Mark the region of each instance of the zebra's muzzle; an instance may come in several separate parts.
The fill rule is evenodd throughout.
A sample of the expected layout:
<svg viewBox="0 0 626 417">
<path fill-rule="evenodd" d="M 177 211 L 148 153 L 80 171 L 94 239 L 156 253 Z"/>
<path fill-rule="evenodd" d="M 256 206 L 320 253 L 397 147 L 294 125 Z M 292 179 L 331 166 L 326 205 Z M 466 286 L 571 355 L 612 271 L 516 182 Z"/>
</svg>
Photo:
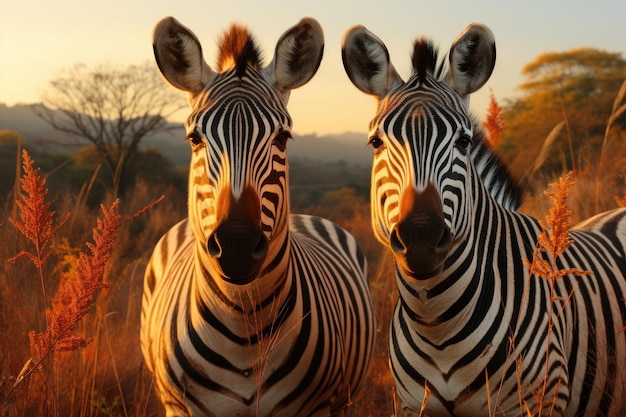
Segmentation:
<svg viewBox="0 0 626 417">
<path fill-rule="evenodd" d="M 406 274 L 418 279 L 426 279 L 438 274 L 442 269 L 446 258 L 452 245 L 452 235 L 449 227 L 445 224 L 441 200 L 438 191 L 430 184 L 424 191 L 419 192 L 412 189 L 404 191 L 401 203 L 401 214 L 399 220 L 390 232 L 389 245 L 399 266 L 403 269 Z"/>
<path fill-rule="evenodd" d="M 238 233 L 229 233 L 227 226 L 221 233 L 217 232 L 210 236 L 207 243 L 207 248 L 208 252 L 217 263 L 221 269 L 223 278 L 229 282 L 241 285 L 247 284 L 255 279 L 258 275 L 268 250 L 269 244 L 267 237 L 259 230 L 258 232 Z"/>
<path fill-rule="evenodd" d="M 236 201 L 231 200 L 230 204 L 222 206 L 226 214 L 212 234 L 208 238 L 206 247 L 207 251 L 221 271 L 221 275 L 225 281 L 240 285 L 246 284 L 254 280 L 259 274 L 269 249 L 269 241 L 261 227 L 260 220 L 260 211 L 259 200 L 255 192 L 247 187 Z"/>
</svg>

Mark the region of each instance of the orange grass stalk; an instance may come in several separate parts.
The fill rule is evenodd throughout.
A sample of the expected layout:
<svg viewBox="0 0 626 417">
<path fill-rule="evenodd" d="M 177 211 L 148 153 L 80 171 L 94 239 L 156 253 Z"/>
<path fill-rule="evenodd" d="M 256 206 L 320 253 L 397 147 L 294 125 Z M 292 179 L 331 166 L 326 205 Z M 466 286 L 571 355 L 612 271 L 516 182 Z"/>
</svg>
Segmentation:
<svg viewBox="0 0 626 417">
<path fill-rule="evenodd" d="M 492 90 L 490 90 L 489 105 L 486 117 L 483 124 L 488 133 L 486 140 L 487 146 L 494 147 L 498 143 L 504 129 L 504 119 L 501 108 L 496 100 Z"/>
<path fill-rule="evenodd" d="M 111 256 L 119 231 L 123 225 L 147 211 L 163 200 L 163 196 L 141 209 L 123 221 L 122 216 L 117 213 L 119 199 L 114 200 L 109 208 L 101 204 L 102 218 L 97 219 L 97 226 L 93 230 L 93 242 L 86 243 L 89 253 L 84 251 L 80 253 L 76 265 L 61 274 L 59 287 L 52 302 L 52 309 L 47 310 L 48 328 L 43 332 L 31 331 L 29 335 L 31 350 L 35 357 L 41 358 L 52 352 L 71 351 L 88 345 L 92 340 L 71 334 L 81 318 L 91 309 L 96 292 L 101 289 L 111 286 L 104 281 L 106 266 Z"/>
<path fill-rule="evenodd" d="M 88 242 L 86 245 L 90 253 L 81 252 L 75 267 L 61 273 L 59 287 L 52 301 L 52 308 L 46 311 L 48 326 L 44 332 L 31 331 L 29 335 L 31 349 L 35 357 L 40 358 L 45 356 L 49 352 L 71 351 L 88 345 L 91 340 L 71 334 L 81 318 L 91 309 L 97 290 L 104 288 L 109 288 L 109 284 L 104 281 L 105 268 L 109 259 L 122 223 L 120 215 L 116 213 L 120 200 L 115 200 L 109 208 L 101 206 L 103 218 L 97 220 L 97 226 L 93 231 L 93 243 Z"/>
<path fill-rule="evenodd" d="M 119 231 L 122 226 L 162 201 L 162 197 L 141 209 L 124 221 L 118 212 L 119 198 L 114 201 L 108 208 L 101 204 L 102 218 L 97 219 L 97 225 L 93 230 L 93 242 L 86 243 L 87 250 L 79 253 L 77 262 L 60 275 L 59 287 L 52 301 L 52 308 L 46 308 L 47 325 L 43 332 L 31 331 L 29 335 L 32 358 L 27 361 L 8 394 L 0 402 L 0 407 L 4 404 L 18 385 L 41 365 L 44 359 L 55 352 L 71 351 L 88 345 L 91 340 L 72 333 L 81 319 L 94 305 L 94 299 L 98 290 L 110 286 L 104 280 L 107 263 L 111 256 Z M 20 211 L 20 220 L 8 219 L 18 230 L 35 245 L 35 253 L 22 251 L 7 261 L 14 262 L 25 257 L 31 260 L 38 269 L 43 287 L 43 267 L 51 253 L 50 245 L 55 234 L 67 221 L 69 213 L 58 225 L 54 226 L 54 218 L 55 212 L 50 210 L 50 203 L 46 202 L 47 190 L 44 179 L 39 176 L 39 168 L 33 168 L 33 161 L 24 149 L 23 154 L 24 175 L 21 179 L 22 191 L 18 204 Z M 44 289 L 44 307 L 47 302 Z"/>
<path fill-rule="evenodd" d="M 50 246 L 55 233 L 66 223 L 69 217 L 69 213 L 56 225 L 54 225 L 55 212 L 50 210 L 50 203 L 45 200 L 48 192 L 45 179 L 39 177 L 40 168 L 33 168 L 34 162 L 24 148 L 22 152 L 23 164 L 23 176 L 19 179 L 21 190 L 16 197 L 16 204 L 20 212 L 20 220 L 10 217 L 8 220 L 21 234 L 31 241 L 35 248 L 33 253 L 23 250 L 6 261 L 13 263 L 23 258 L 29 258 L 35 266 L 39 275 L 42 297 L 42 308 L 46 309 L 47 297 L 44 276 L 44 266 L 52 252 Z M 46 326 L 49 324 L 46 317 Z"/>
<path fill-rule="evenodd" d="M 553 191 L 546 191 L 545 194 L 553 200 L 554 204 L 544 220 L 539 220 L 541 230 L 533 256 L 532 262 L 524 257 L 523 262 L 528 268 L 530 273 L 549 281 L 551 294 L 550 299 L 550 306 L 556 301 L 564 303 L 569 302 L 569 297 L 565 300 L 556 297 L 554 288 L 556 280 L 568 275 L 583 276 L 593 272 L 575 268 L 559 269 L 556 263 L 558 256 L 565 252 L 572 242 L 569 236 L 571 211 L 567 206 L 567 199 L 574 185 L 573 174 L 570 170 L 567 175 L 560 177 L 558 182 L 549 184 Z M 543 382 L 536 392 L 538 407 L 539 416 L 544 405 L 547 380 L 549 372 L 549 356 L 551 340 L 551 335 L 554 323 L 554 317 L 550 315 L 547 329 L 545 367 L 545 377 Z M 543 258 L 543 254 L 548 254 L 549 261 Z M 556 399 L 553 397 L 551 407 L 553 407 Z M 531 413 L 526 403 L 527 414 Z"/>
<path fill-rule="evenodd" d="M 558 182 L 549 184 L 553 191 L 546 191 L 545 194 L 553 200 L 554 205 L 549 211 L 545 219 L 538 221 L 542 229 L 533 255 L 532 263 L 524 257 L 523 261 L 532 274 L 550 280 L 557 279 L 570 274 L 578 276 L 591 274 L 591 272 L 575 268 L 559 269 L 556 264 L 556 258 L 564 252 L 572 242 L 569 236 L 571 211 L 567 206 L 567 199 L 574 185 L 573 174 L 570 170 L 566 176 L 560 177 Z M 551 261 L 547 261 L 542 256 L 543 252 L 549 254 Z"/>
<path fill-rule="evenodd" d="M 32 242 L 35 247 L 35 253 L 22 251 L 7 261 L 14 262 L 24 257 L 28 257 L 40 271 L 51 253 L 50 244 L 54 235 L 67 221 L 69 214 L 66 215 L 60 223 L 54 226 L 54 220 L 55 212 L 50 210 L 50 203 L 46 201 L 47 192 L 46 181 L 39 176 L 40 168 L 33 168 L 34 161 L 30 157 L 25 148 L 22 152 L 24 174 L 20 181 L 22 190 L 16 203 L 20 211 L 20 219 L 8 218 L 9 222 L 23 235 Z"/>
<path fill-rule="evenodd" d="M 425 412 L 430 395 L 431 392 L 429 387 L 428 386 L 428 381 L 425 381 L 424 388 L 424 394 L 421 407 L 418 416 L 421 417 L 426 416 Z"/>
</svg>

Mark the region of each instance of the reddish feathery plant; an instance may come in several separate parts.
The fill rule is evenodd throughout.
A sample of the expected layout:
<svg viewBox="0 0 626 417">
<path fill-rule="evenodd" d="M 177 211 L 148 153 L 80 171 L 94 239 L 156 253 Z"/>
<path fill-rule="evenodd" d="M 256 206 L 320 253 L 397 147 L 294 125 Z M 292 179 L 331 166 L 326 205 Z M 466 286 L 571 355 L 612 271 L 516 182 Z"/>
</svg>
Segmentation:
<svg viewBox="0 0 626 417">
<path fill-rule="evenodd" d="M 19 195 L 19 199 L 16 203 L 20 211 L 20 220 L 9 218 L 9 222 L 23 235 L 32 242 L 35 247 L 35 253 L 22 251 L 7 261 L 16 262 L 19 258 L 28 257 L 40 272 L 51 253 L 50 244 L 53 236 L 65 223 L 69 217 L 68 213 L 58 224 L 54 225 L 55 212 L 50 210 L 50 203 L 46 201 L 47 192 L 46 181 L 39 176 L 40 168 L 33 168 L 34 161 L 30 157 L 27 151 L 22 151 L 24 176 L 20 179 L 22 191 Z"/>
<path fill-rule="evenodd" d="M 492 90 L 490 90 L 489 105 L 486 117 L 483 124 L 488 133 L 485 141 L 489 147 L 494 147 L 498 143 L 504 129 L 504 118 L 500 107 L 496 100 Z"/>
<path fill-rule="evenodd" d="M 97 291 L 110 285 L 104 281 L 107 264 L 111 256 L 120 229 L 123 225 L 147 211 L 163 200 L 163 196 L 124 220 L 117 212 L 119 199 L 115 200 L 108 208 L 101 204 L 102 218 L 97 219 L 97 225 L 93 230 L 93 243 L 86 244 L 88 250 L 79 253 L 77 262 L 60 274 L 59 286 L 52 302 L 51 308 L 46 308 L 46 328 L 43 332 L 31 331 L 29 335 L 32 359 L 28 360 L 7 395 L 0 402 L 0 407 L 4 404 L 18 385 L 28 376 L 38 368 L 45 358 L 55 352 L 70 351 L 87 346 L 92 340 L 72 334 L 80 320 L 92 308 Z M 40 169 L 32 167 L 34 163 L 25 149 L 22 154 L 24 175 L 21 179 L 22 192 L 17 205 L 20 210 L 20 219 L 8 219 L 35 247 L 34 253 L 22 251 L 7 261 L 14 262 L 26 257 L 33 262 L 40 275 L 45 307 L 46 301 L 44 281 L 44 267 L 51 254 L 51 243 L 55 234 L 68 220 L 69 213 L 56 225 L 54 225 L 55 212 L 50 210 L 50 203 L 46 201 L 47 191 L 45 180 L 39 176 Z"/>
</svg>

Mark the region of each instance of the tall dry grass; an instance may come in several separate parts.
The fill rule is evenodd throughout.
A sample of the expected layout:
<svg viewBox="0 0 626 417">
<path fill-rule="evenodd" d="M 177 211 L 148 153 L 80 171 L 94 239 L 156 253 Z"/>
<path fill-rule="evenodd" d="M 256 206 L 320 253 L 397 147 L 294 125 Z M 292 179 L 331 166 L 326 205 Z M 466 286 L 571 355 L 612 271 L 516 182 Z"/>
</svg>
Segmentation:
<svg viewBox="0 0 626 417">
<path fill-rule="evenodd" d="M 626 81 L 625 79 L 615 97 L 611 113 L 607 119 L 600 149 L 581 148 L 576 154 L 572 148 L 573 139 L 568 129 L 568 122 L 565 110 L 563 120 L 555 125 L 544 141 L 543 145 L 533 164 L 521 179 L 529 192 L 525 198 L 522 211 L 540 218 L 549 208 L 551 203 L 547 197 L 534 191 L 547 189 L 554 179 L 566 174 L 566 170 L 547 176 L 541 172 L 548 155 L 553 152 L 555 146 L 565 129 L 569 152 L 569 158 L 576 179 L 572 189 L 568 204 L 572 212 L 572 223 L 577 222 L 618 206 L 622 198 L 626 198 L 626 158 L 624 142 L 625 133 L 617 123 L 626 114 Z M 561 103 L 564 108 L 567 103 Z"/>
<path fill-rule="evenodd" d="M 0 246 L 0 359 L 0 416 L 161 416 L 165 413 L 156 398 L 151 376 L 144 367 L 139 345 L 139 329 L 144 266 L 156 242 L 173 224 L 186 215 L 186 198 L 177 191 L 159 189 L 157 196 L 147 184 L 139 183 L 127 197 L 116 203 L 111 199 L 104 202 L 105 212 L 92 211 L 86 203 L 90 185 L 86 184 L 77 196 L 65 193 L 49 196 L 45 181 L 30 159 L 24 174 L 38 179 L 38 204 L 42 209 L 47 239 L 38 246 L 11 224 L 10 218 L 20 220 L 21 206 L 27 210 L 33 202 L 16 203 L 21 199 L 9 198 L 0 213 L 0 240 L 7 243 Z M 387 332 L 396 292 L 392 263 L 374 237 L 370 227 L 369 202 L 356 199 L 337 221 L 355 234 L 366 251 L 370 262 L 369 275 L 378 314 L 378 340 L 368 378 L 354 397 L 346 416 L 376 416 L 393 414 L 393 386 L 387 360 Z M 62 275 L 69 288 L 83 287 L 68 276 L 77 269 L 82 255 L 95 254 L 85 243 L 97 246 L 101 231 L 93 240 L 94 226 L 103 215 L 119 227 L 106 263 L 100 284 L 93 285 L 93 297 L 78 309 L 67 309 L 68 304 L 77 303 L 59 294 L 67 294 L 59 280 Z M 72 317 L 72 332 L 48 331 L 51 320 L 64 321 L 69 317 L 51 316 L 53 310 Z M 168 196 L 162 203 L 129 222 L 124 221 L 162 193 Z M 31 333 L 37 346 L 47 341 L 60 340 L 31 350 Z M 33 252 L 29 255 L 24 253 L 16 260 L 15 255 L 26 250 Z M 333 218 L 332 213 L 318 213 Z M 268 346 L 279 341 L 268 340 Z"/>
<path fill-rule="evenodd" d="M 0 214 L 0 299 L 0 359 L 3 365 L 0 370 L 0 416 L 137 416 L 156 415 L 150 380 L 143 372 L 138 340 L 143 266 L 146 256 L 160 235 L 179 217 L 180 208 L 166 202 L 154 208 L 144 201 L 155 201 L 146 188 L 139 187 L 128 201 L 113 200 L 103 205 L 101 213 L 90 211 L 78 198 L 65 195 L 49 198 L 45 180 L 25 151 L 21 187 Z"/>
<path fill-rule="evenodd" d="M 43 356 L 30 351 L 30 331 L 44 335 L 51 319 L 45 312 L 53 308 L 53 299 L 59 288 L 59 281 L 49 277 L 58 277 L 75 267 L 81 252 L 91 253 L 85 243 L 90 240 L 100 212 L 89 209 L 86 201 L 93 183 L 89 182 L 79 195 L 57 194 L 42 203 L 54 214 L 41 223 L 51 228 L 50 239 L 39 241 L 39 247 L 10 223 L 10 218 L 18 221 L 20 197 L 6 198 L 0 212 L 0 308 L 0 416 L 162 416 L 164 411 L 156 399 L 151 377 L 144 368 L 139 345 L 139 327 L 144 266 L 155 244 L 162 234 L 186 214 L 186 197 L 175 189 L 155 190 L 141 182 L 116 206 L 115 213 L 125 220 L 161 194 L 168 196 L 165 201 L 120 228 L 103 274 L 107 288 L 97 289 L 97 297 L 88 303 L 89 308 L 74 327 L 72 335 L 81 341 L 91 340 L 88 345 L 72 351 L 51 354 L 37 367 L 28 359 Z M 321 215 L 337 222 L 356 236 L 369 260 L 369 279 L 378 318 L 378 338 L 367 380 L 347 411 L 347 416 L 393 416 L 396 411 L 393 383 L 388 366 L 388 330 L 397 297 L 393 260 L 372 236 L 369 214 L 369 203 L 349 194 L 350 210 L 329 210 L 322 207 L 304 208 L 300 211 Z M 594 194 L 604 172 L 610 171 L 609 160 L 613 129 L 607 125 L 604 147 L 604 170 L 578 172 L 568 194 L 567 207 L 574 222 L 596 213 L 596 203 L 588 197 Z M 555 204 L 549 195 L 528 195 L 522 210 L 541 218 Z M 626 206 L 626 193 L 617 195 L 602 191 L 597 207 L 605 208 L 617 203 Z M 533 174 L 531 186 L 545 190 L 545 180 Z M 493 122 L 494 140 L 503 127 L 495 113 Z M 624 104 L 615 105 L 613 121 L 624 112 Z M 23 251 L 31 251 L 16 262 L 7 262 Z M 110 197 L 103 205 L 110 211 L 113 201 Z M 520 416 L 528 411 L 520 408 Z"/>
</svg>

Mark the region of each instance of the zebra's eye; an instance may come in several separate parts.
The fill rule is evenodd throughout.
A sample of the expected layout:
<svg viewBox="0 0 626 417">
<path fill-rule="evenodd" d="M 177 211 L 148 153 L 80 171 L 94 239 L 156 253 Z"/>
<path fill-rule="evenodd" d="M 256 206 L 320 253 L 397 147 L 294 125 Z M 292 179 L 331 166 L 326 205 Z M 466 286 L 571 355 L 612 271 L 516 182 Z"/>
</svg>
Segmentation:
<svg viewBox="0 0 626 417">
<path fill-rule="evenodd" d="M 369 140 L 368 144 L 370 145 L 376 150 L 380 148 L 384 145 L 384 143 L 380 137 L 376 136 L 372 136 Z"/>
<path fill-rule="evenodd" d="M 194 131 L 187 135 L 186 140 L 190 142 L 194 147 L 197 146 L 202 145 L 203 143 L 202 137 L 195 131 Z"/>
<path fill-rule="evenodd" d="M 292 136 L 290 132 L 286 130 L 283 130 L 278 133 L 273 140 L 273 144 L 278 147 L 281 151 L 285 151 L 287 142 Z"/>
<path fill-rule="evenodd" d="M 468 135 L 463 135 L 459 136 L 456 140 L 454 145 L 459 151 L 465 155 L 468 153 L 470 148 L 473 143 L 473 142 L 472 138 Z"/>
</svg>

